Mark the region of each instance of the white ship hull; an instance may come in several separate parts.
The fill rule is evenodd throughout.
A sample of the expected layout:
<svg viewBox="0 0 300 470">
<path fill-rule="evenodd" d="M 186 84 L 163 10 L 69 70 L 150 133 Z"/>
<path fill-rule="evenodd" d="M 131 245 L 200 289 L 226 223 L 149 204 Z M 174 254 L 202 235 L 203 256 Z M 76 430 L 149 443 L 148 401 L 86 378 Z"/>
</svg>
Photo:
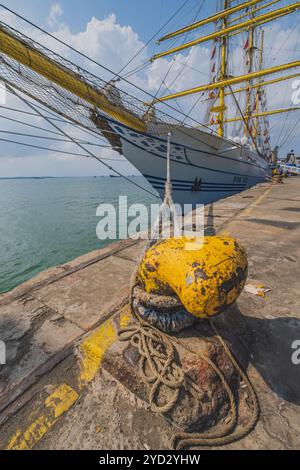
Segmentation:
<svg viewBox="0 0 300 470">
<path fill-rule="evenodd" d="M 237 146 L 230 141 L 197 129 L 183 128 L 172 130 L 171 151 L 171 163 L 172 193 L 174 202 L 181 204 L 206 204 L 240 192 L 267 179 L 271 173 L 268 163 L 255 152 L 245 147 Z M 162 126 L 159 127 L 160 135 L 153 134 L 156 131 L 147 134 L 135 131 L 119 123 L 109 119 L 109 124 L 112 130 L 120 137 L 122 152 L 126 159 L 136 167 L 163 198 L 166 178 L 166 136 L 168 129 L 162 130 Z"/>
</svg>

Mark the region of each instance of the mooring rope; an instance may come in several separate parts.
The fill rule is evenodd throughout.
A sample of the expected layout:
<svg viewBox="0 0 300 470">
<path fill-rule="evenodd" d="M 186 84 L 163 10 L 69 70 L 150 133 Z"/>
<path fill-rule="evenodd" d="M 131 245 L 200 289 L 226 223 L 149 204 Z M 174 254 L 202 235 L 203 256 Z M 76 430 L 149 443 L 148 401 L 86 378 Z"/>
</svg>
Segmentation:
<svg viewBox="0 0 300 470">
<path fill-rule="evenodd" d="M 247 423 L 241 423 L 239 426 L 239 418 L 238 407 L 232 391 L 220 368 L 211 361 L 209 361 L 203 356 L 199 356 L 211 366 L 221 379 L 229 398 L 231 418 L 227 426 L 218 432 L 198 433 L 178 433 L 173 436 L 172 443 L 174 449 L 181 450 L 187 447 L 197 446 L 201 447 L 205 446 L 212 447 L 224 446 L 237 441 L 247 436 L 255 427 L 259 418 L 260 410 L 258 398 L 253 386 L 250 381 L 246 373 L 239 364 L 230 350 L 228 346 L 221 336 L 212 320 L 207 321 L 224 349 L 225 353 L 240 376 L 248 391 L 249 395 L 246 401 L 251 411 L 251 416 Z M 187 348 L 191 352 L 195 354 L 195 352 Z M 179 344 L 180 342 L 176 340 Z"/>
<path fill-rule="evenodd" d="M 151 384 L 149 399 L 150 406 L 152 411 L 160 413 L 166 413 L 174 407 L 178 400 L 179 394 L 184 382 L 184 374 L 182 368 L 177 364 L 175 356 L 176 351 L 173 344 L 167 336 L 162 337 L 160 332 L 141 321 L 138 325 L 126 328 L 121 331 L 119 337 L 121 341 L 129 340 L 134 347 L 137 348 L 140 355 L 139 367 L 140 375 L 145 383 Z M 163 385 L 172 391 L 172 397 L 163 405 L 158 404 L 156 398 L 160 388 Z"/>
</svg>

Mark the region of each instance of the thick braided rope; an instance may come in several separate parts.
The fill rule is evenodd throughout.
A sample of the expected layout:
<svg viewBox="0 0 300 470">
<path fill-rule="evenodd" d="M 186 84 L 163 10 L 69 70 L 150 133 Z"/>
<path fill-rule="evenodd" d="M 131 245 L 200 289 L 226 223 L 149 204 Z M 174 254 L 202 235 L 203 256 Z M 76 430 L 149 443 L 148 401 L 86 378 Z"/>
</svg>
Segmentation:
<svg viewBox="0 0 300 470">
<path fill-rule="evenodd" d="M 134 347 L 138 349 L 140 356 L 139 367 L 140 375 L 145 382 L 151 385 L 149 396 L 149 401 L 151 410 L 159 413 L 166 413 L 172 409 L 177 402 L 181 387 L 183 386 L 185 377 L 181 367 L 177 366 L 175 355 L 175 349 L 172 343 L 167 337 L 163 337 L 160 331 L 140 322 L 138 325 L 122 329 L 119 334 L 120 341 L 129 340 Z M 172 397 L 163 405 L 157 404 L 157 394 L 162 386 L 165 386 L 172 391 Z"/>
<path fill-rule="evenodd" d="M 213 447 L 224 446 L 242 439 L 250 433 L 254 428 L 259 418 L 260 409 L 257 395 L 247 375 L 243 370 L 233 355 L 228 346 L 220 335 L 212 320 L 208 320 L 210 325 L 217 338 L 223 347 L 226 354 L 239 374 L 243 381 L 247 386 L 249 393 L 249 399 L 247 403 L 251 410 L 251 416 L 248 422 L 243 427 L 242 425 L 238 426 L 238 413 L 236 404 L 232 392 L 228 395 L 230 399 L 230 403 L 231 419 L 228 426 L 219 431 L 208 433 L 178 433 L 172 437 L 172 447 L 179 450 L 194 446 L 205 447 L 203 446 Z M 219 369 L 215 364 L 213 369 L 217 372 Z M 233 406 L 232 398 L 234 402 Z"/>
</svg>

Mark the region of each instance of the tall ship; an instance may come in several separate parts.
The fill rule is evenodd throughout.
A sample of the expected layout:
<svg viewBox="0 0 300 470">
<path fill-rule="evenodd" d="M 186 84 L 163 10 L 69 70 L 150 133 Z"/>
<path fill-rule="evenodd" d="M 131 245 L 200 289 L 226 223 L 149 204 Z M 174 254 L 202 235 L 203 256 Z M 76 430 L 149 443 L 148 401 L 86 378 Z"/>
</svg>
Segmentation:
<svg viewBox="0 0 300 470">
<path fill-rule="evenodd" d="M 264 64 L 265 53 L 264 49 L 265 33 L 263 26 L 292 13 L 298 13 L 300 2 L 278 7 L 279 0 L 269 0 L 235 1 L 225 0 L 216 2 L 216 13 L 170 32 L 157 40 L 157 53 L 150 59 L 150 63 L 169 58 L 171 67 L 173 59 L 192 48 L 208 44 L 210 52 L 210 70 L 203 70 L 208 76 L 206 83 L 196 87 L 159 96 L 146 93 L 141 97 L 140 89 L 134 94 L 128 92 L 128 80 L 120 75 L 113 75 L 111 79 L 106 81 L 71 62 L 4 23 L 0 21 L 0 78 L 7 85 L 8 89 L 24 100 L 25 95 L 69 121 L 97 135 L 101 134 L 112 148 L 136 167 L 158 193 L 163 196 L 166 180 L 167 138 L 171 132 L 171 149 L 170 153 L 173 199 L 176 204 L 206 204 L 242 191 L 270 178 L 273 153 L 268 116 L 294 111 L 300 108 L 268 109 L 266 87 L 299 76 L 296 70 L 300 65 L 300 59 L 267 68 Z M 193 107 L 194 115 L 198 105 L 205 108 L 201 122 L 186 113 L 179 115 L 172 103 L 193 94 L 197 99 Z M 243 52 L 239 62 L 244 73 L 236 73 L 231 55 L 234 51 L 233 43 L 238 43 Z"/>
</svg>

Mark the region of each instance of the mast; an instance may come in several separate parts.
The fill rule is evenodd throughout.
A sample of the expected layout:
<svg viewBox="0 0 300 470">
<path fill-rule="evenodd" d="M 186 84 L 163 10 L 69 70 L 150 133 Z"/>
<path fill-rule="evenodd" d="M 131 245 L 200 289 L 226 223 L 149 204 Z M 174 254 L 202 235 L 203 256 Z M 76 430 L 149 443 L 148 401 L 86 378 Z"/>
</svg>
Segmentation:
<svg viewBox="0 0 300 470">
<path fill-rule="evenodd" d="M 245 123 L 244 134 L 246 137 L 250 137 L 249 133 L 252 133 L 252 120 L 251 116 L 252 106 L 252 90 L 251 88 L 252 82 L 250 78 L 247 85 L 246 98 L 246 114 L 248 117 Z M 251 26 L 249 30 L 248 37 L 248 47 L 246 52 L 248 64 L 248 74 L 251 74 L 253 70 L 254 48 L 254 41 L 255 27 Z M 252 19 L 254 18 L 253 7 L 251 7 L 250 18 Z"/>
<path fill-rule="evenodd" d="M 214 31 L 185 43 L 156 54 L 149 60 L 152 62 L 163 57 L 181 52 L 192 47 L 212 41 L 215 43 L 219 40 L 219 64 L 217 77 L 210 77 L 209 83 L 180 91 L 174 92 L 153 100 L 149 105 L 185 97 L 194 94 L 208 92 L 208 107 L 205 122 L 209 125 L 217 126 L 217 132 L 220 137 L 224 136 L 226 124 L 231 122 L 240 121 L 240 118 L 227 118 L 226 97 L 242 92 L 246 92 L 246 106 L 244 110 L 244 135 L 258 140 L 258 133 L 262 134 L 261 117 L 267 122 L 267 116 L 281 113 L 289 112 L 290 108 L 267 111 L 263 102 L 263 94 L 266 86 L 299 76 L 299 72 L 292 74 L 265 80 L 267 76 L 280 73 L 286 70 L 300 67 L 300 60 L 263 69 L 262 42 L 260 58 L 258 57 L 258 67 L 256 71 L 254 64 L 256 56 L 255 51 L 259 49 L 255 44 L 256 33 L 257 27 L 273 21 L 295 12 L 300 9 L 300 1 L 287 5 L 283 7 L 262 13 L 257 13 L 279 2 L 280 0 L 247 1 L 233 6 L 231 0 L 220 0 L 221 7 L 217 13 L 166 35 L 159 40 L 158 44 L 169 39 L 182 35 L 188 31 L 197 30 L 205 25 L 213 23 L 217 26 Z M 229 39 L 234 35 L 240 34 L 244 31 L 248 31 L 248 43 L 247 52 L 248 60 L 244 74 L 239 76 L 230 75 L 228 69 Z M 217 118 L 208 119 L 211 113 L 217 113 Z M 236 17 L 235 13 L 244 10 L 241 15 Z M 239 88 L 232 89 L 231 86 L 241 84 Z M 210 107 L 209 100 L 214 100 L 213 107 Z M 257 89 L 256 95 L 253 89 Z"/>
<path fill-rule="evenodd" d="M 228 38 L 225 34 L 221 40 L 221 54 L 220 75 L 219 80 L 222 81 L 227 78 L 227 44 Z M 225 108 L 225 86 L 222 86 L 219 91 L 219 101 L 220 111 L 218 117 L 218 125 L 219 123 L 218 134 L 222 137 L 224 134 L 224 130 Z M 222 29 L 226 30 L 228 21 L 225 15 L 222 20 Z M 224 11 L 226 11 L 229 6 L 230 2 L 229 0 L 223 0 Z"/>
<path fill-rule="evenodd" d="M 260 54 L 259 63 L 259 67 L 261 71 L 263 64 L 263 58 L 264 38 L 264 30 L 262 30 L 261 35 Z M 259 81 L 259 86 L 257 90 L 256 95 L 255 109 L 256 115 L 259 111 L 259 104 L 262 87 L 261 86 L 262 81 L 260 79 Z M 258 115 L 255 119 L 254 136 L 256 139 L 260 131 L 259 126 L 259 122 Z"/>
</svg>

